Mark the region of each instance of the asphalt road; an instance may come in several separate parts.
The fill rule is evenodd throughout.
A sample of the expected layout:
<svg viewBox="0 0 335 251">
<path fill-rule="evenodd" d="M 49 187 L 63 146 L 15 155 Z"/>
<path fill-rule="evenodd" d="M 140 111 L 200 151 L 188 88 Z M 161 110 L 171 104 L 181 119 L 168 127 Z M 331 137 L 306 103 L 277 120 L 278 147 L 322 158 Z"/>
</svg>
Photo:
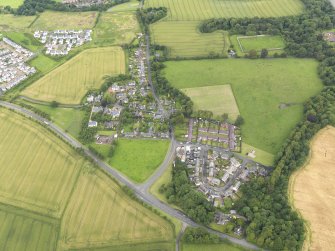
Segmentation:
<svg viewBox="0 0 335 251">
<path fill-rule="evenodd" d="M 195 227 L 200 227 L 200 225 L 196 223 L 189 218 L 181 212 L 160 201 L 155 197 L 149 193 L 147 188 L 156 180 L 164 171 L 170 163 L 171 158 L 173 158 L 175 149 L 171 146 L 166 158 L 160 167 L 156 172 L 149 180 L 145 186 L 141 186 L 134 183 L 127 178 L 122 174 L 99 159 L 91 152 L 84 146 L 79 142 L 67 134 L 61 129 L 50 121 L 32 112 L 17 105 L 3 101 L 0 101 L 0 106 L 2 106 L 16 111 L 41 123 L 45 124 L 46 126 L 73 146 L 77 148 L 81 148 L 84 149 L 85 154 L 93 159 L 99 167 L 119 181 L 123 185 L 125 185 L 134 191 L 135 195 L 140 199 L 150 205 L 161 210 L 169 215 L 178 219 L 185 224 Z M 243 239 L 238 239 L 219 232 L 215 231 L 211 229 L 207 228 L 208 231 L 230 241 L 234 243 L 253 250 L 259 250 L 259 248 Z M 176 144 L 172 140 L 172 145 Z"/>
</svg>

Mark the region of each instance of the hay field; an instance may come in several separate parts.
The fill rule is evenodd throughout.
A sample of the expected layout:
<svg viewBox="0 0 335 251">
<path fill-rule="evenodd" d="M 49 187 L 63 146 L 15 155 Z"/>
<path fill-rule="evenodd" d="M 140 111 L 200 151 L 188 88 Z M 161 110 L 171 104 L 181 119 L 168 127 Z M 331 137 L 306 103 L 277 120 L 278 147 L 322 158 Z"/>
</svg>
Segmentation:
<svg viewBox="0 0 335 251">
<path fill-rule="evenodd" d="M 102 13 L 96 26 L 94 30 L 93 37 L 94 43 L 100 46 L 111 45 L 117 45 L 128 44 L 132 42 L 132 40 L 136 38 L 136 33 L 140 33 L 140 28 L 136 16 L 135 12 L 118 12 L 116 13 L 106 12 Z"/>
<path fill-rule="evenodd" d="M 0 3 L 0 7 L 3 6 L 1 7 L 9 6 L 13 8 L 17 8 L 21 5 L 22 5 L 24 0 L 1 0 Z"/>
<path fill-rule="evenodd" d="M 211 33 L 201 33 L 198 29 L 199 22 L 195 21 L 172 21 L 170 22 L 158 22 L 150 26 L 151 30 L 151 35 L 153 43 L 160 45 L 164 45 L 168 47 L 169 51 L 169 57 L 175 58 L 176 57 L 194 57 L 207 56 L 211 53 L 222 55 L 225 54 L 229 46 L 228 42 L 228 38 L 226 34 L 222 31 L 218 31 Z"/>
<path fill-rule="evenodd" d="M 17 208 L 0 204 L 0 250 L 20 251 L 25 250 L 55 250 L 57 245 L 58 231 L 59 226 L 56 221 Z"/>
<path fill-rule="evenodd" d="M 0 173 L 0 202 L 19 207 L 23 207 L 41 213 L 57 217 L 61 214 L 66 205 L 71 193 L 71 189 L 79 174 L 79 169 L 83 162 L 72 149 L 68 147 L 63 142 L 52 135 L 45 129 L 40 127 L 36 127 L 34 123 L 29 120 L 7 110 L 0 109 L 0 136 L 1 140 L 0 149 L 1 155 L 0 162 L 0 166 L 3 167 Z"/>
<path fill-rule="evenodd" d="M 95 21 L 97 17 L 97 12 L 66 12 L 44 11 L 33 24 L 31 28 L 33 30 L 47 30 L 68 29 L 90 29 L 94 27 Z"/>
<path fill-rule="evenodd" d="M 166 62 L 164 72 L 167 78 L 172 85 L 180 89 L 229 84 L 231 85 L 236 100 L 238 105 L 239 111 L 245 122 L 242 126 L 242 133 L 243 139 L 247 144 L 273 154 L 276 154 L 291 131 L 300 120 L 303 114 L 303 104 L 308 98 L 317 94 L 322 88 L 322 84 L 318 76 L 317 71 L 318 61 L 306 59 L 286 58 L 288 59 L 267 59 L 249 60 L 245 59 L 195 60 L 175 61 Z M 285 104 L 283 109 L 281 104 Z"/>
<path fill-rule="evenodd" d="M 97 172 L 93 174 L 86 173 L 81 176 L 73 195 L 73 199 L 69 204 L 64 216 L 61 232 L 61 240 L 66 240 L 61 243 L 62 248 L 83 248 L 88 246 L 92 247 L 96 246 L 119 245 L 132 243 L 169 242 L 173 241 L 173 227 L 161 218 L 131 199 L 123 193 L 119 186 L 111 182 L 107 176 L 101 172 Z"/>
<path fill-rule="evenodd" d="M 0 14 L 0 30 L 3 31 L 19 31 L 23 30 L 29 26 L 35 19 L 37 17 L 33 16 L 16 16 L 9 14 Z"/>
<path fill-rule="evenodd" d="M 54 100 L 64 104 L 78 104 L 89 89 L 96 89 L 100 87 L 103 81 L 103 77 L 106 75 L 115 75 L 125 73 L 125 56 L 121 47 L 107 47 L 105 48 L 97 48 L 85 50 L 70 60 L 43 77 L 23 91 L 22 95 L 35 99 L 49 102 Z"/>
<path fill-rule="evenodd" d="M 290 191 L 293 197 L 293 204 L 307 222 L 311 235 L 311 243 L 306 243 L 306 250 L 335 250 L 335 214 L 334 210 L 335 204 L 335 185 L 334 181 L 335 177 L 335 127 L 327 127 L 320 131 L 311 142 L 311 153 L 309 162 L 292 177 L 291 182 Z"/>
<path fill-rule="evenodd" d="M 204 20 L 212 18 L 229 17 L 274 17 L 294 15 L 300 14 L 303 9 L 303 3 L 299 0 L 280 0 L 282 1 L 274 0 L 233 0 L 235 1 L 227 0 L 147 0 L 145 3 L 145 8 L 154 7 L 168 7 L 168 15 L 165 20 L 184 21 L 193 21 Z"/>
<path fill-rule="evenodd" d="M 227 113 L 231 119 L 235 120 L 239 113 L 238 107 L 233 93 L 230 85 L 219 85 L 215 86 L 210 86 L 190 88 L 181 89 L 185 94 L 191 98 L 194 103 L 194 108 L 197 110 L 208 110 L 213 112 L 214 116 L 220 116 Z"/>
</svg>

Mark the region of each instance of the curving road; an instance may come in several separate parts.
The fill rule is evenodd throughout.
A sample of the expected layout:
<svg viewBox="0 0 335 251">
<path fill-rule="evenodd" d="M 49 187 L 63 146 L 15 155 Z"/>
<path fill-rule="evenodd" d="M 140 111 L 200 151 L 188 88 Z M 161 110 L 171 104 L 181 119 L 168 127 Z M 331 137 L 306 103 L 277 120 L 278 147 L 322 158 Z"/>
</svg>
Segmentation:
<svg viewBox="0 0 335 251">
<path fill-rule="evenodd" d="M 174 157 L 175 146 L 176 142 L 172 140 L 169 151 L 164 161 L 160 167 L 149 179 L 144 185 L 138 185 L 132 182 L 118 171 L 105 163 L 99 159 L 90 151 L 78 141 L 74 139 L 57 126 L 51 122 L 29 110 L 8 102 L 0 101 L 0 105 L 18 112 L 37 121 L 46 125 L 50 129 L 73 146 L 77 148 L 82 148 L 87 156 L 91 157 L 99 167 L 119 181 L 123 185 L 125 185 L 134 191 L 135 195 L 140 199 L 150 205 L 157 208 L 171 216 L 179 219 L 183 223 L 195 227 L 203 227 L 196 223 L 186 216 L 186 215 L 162 202 L 148 192 L 148 189 L 153 182 L 161 175 L 171 162 Z M 243 239 L 238 239 L 216 231 L 209 228 L 206 229 L 210 232 L 217 235 L 234 243 L 253 250 L 260 250 L 259 248 Z"/>
</svg>

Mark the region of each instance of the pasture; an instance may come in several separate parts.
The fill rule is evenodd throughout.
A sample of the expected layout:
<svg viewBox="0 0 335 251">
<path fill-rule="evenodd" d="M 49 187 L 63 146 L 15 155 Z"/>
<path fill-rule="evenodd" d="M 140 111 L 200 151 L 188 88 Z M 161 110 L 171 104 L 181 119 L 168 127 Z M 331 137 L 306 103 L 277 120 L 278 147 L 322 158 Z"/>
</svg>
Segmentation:
<svg viewBox="0 0 335 251">
<path fill-rule="evenodd" d="M 31 121 L 7 110 L 0 109 L 0 134 L 1 142 L 0 149 L 1 153 L 0 164 L 3 168 L 0 174 L 0 202 L 19 207 L 23 207 L 41 213 L 50 215 L 56 217 L 60 215 L 64 209 L 71 193 L 71 189 L 78 176 L 80 168 L 83 162 L 73 150 L 60 140 L 55 137 L 42 127 L 38 127 Z"/>
<path fill-rule="evenodd" d="M 310 157 L 306 165 L 296 172 L 290 179 L 290 194 L 295 208 L 300 212 L 302 217 L 307 221 L 306 224 L 311 236 L 306 236 L 312 239 L 305 240 L 304 250 L 335 250 L 335 244 L 334 238 L 335 234 L 335 229 L 334 212 L 335 202 L 334 198 L 335 194 L 335 186 L 334 182 L 335 174 L 335 127 L 326 127 L 319 132 L 313 139 L 311 143 Z"/>
<path fill-rule="evenodd" d="M 278 36 L 270 36 L 266 35 L 258 36 L 239 36 L 233 35 L 235 36 L 231 36 L 232 44 L 233 44 L 235 49 L 239 50 L 243 53 L 248 52 L 251 50 L 255 50 L 259 52 L 263 49 L 267 49 L 268 51 L 281 52 L 285 45 L 283 40 L 282 37 Z"/>
<path fill-rule="evenodd" d="M 34 16 L 16 16 L 9 14 L 0 14 L 0 29 L 2 32 L 5 31 L 21 31 L 29 27 L 30 24 L 34 21 L 36 17 Z"/>
<path fill-rule="evenodd" d="M 122 4 L 117 4 L 119 5 L 114 6 L 107 10 L 107 12 L 127 12 L 136 11 L 139 6 L 139 1 L 135 0 L 131 0 L 128 2 L 126 2 Z"/>
<path fill-rule="evenodd" d="M 123 192 L 119 186 L 114 183 L 102 172 L 97 171 L 93 173 L 86 173 L 82 174 L 74 191 L 73 196 L 64 215 L 61 231 L 62 249 L 69 248 L 75 249 L 84 248 L 88 246 L 92 247 L 99 246 L 109 246 L 110 250 L 114 250 L 111 246 L 127 245 L 129 244 L 157 242 L 166 243 L 171 243 L 174 237 L 172 225 L 159 216 L 132 200 Z"/>
<path fill-rule="evenodd" d="M 22 5 L 24 0 L 1 0 L 0 3 L 0 7 L 10 6 L 12 8 L 17 8 L 21 5 Z"/>
<path fill-rule="evenodd" d="M 168 150 L 169 146 L 169 141 L 165 140 L 148 140 L 126 139 L 119 139 L 114 155 L 108 162 L 111 166 L 117 169 L 123 173 L 136 182 L 140 183 L 145 181 L 156 169 L 164 160 Z"/>
<path fill-rule="evenodd" d="M 214 116 L 220 116 L 226 113 L 228 114 L 230 119 L 235 120 L 239 114 L 238 107 L 233 93 L 230 85 L 217 85 L 215 86 L 210 86 L 190 88 L 181 89 L 181 91 L 191 98 L 194 103 L 194 108 L 197 110 L 205 110 L 212 111 Z"/>
<path fill-rule="evenodd" d="M 33 30 L 47 30 L 68 29 L 91 29 L 94 27 L 97 16 L 97 12 L 64 12 L 46 11 L 41 13 L 37 19 L 33 24 L 31 28 Z"/>
<path fill-rule="evenodd" d="M 119 47 L 107 47 L 105 48 L 98 48 L 85 50 L 73 58 L 40 79 L 36 82 L 26 88 L 22 93 L 22 95 L 38 100 L 49 102 L 54 101 L 65 104 L 78 104 L 89 89 L 97 89 L 102 85 L 104 75 L 115 75 L 125 73 L 125 56 L 123 50 Z"/>
<path fill-rule="evenodd" d="M 182 244 L 182 251 L 223 251 L 247 251 L 247 249 L 245 249 L 239 246 L 227 243 L 222 243 L 220 244 Z"/>
<path fill-rule="evenodd" d="M 168 10 L 168 16 L 163 20 L 176 21 L 196 21 L 209 19 L 213 18 L 230 17 L 242 18 L 243 17 L 276 17 L 294 15 L 300 14 L 303 10 L 303 3 L 299 0 L 283 0 L 279 1 L 275 0 L 264 0 L 260 1 L 248 0 L 237 0 L 233 1 L 229 0 L 201 0 L 203 1 L 195 0 L 147 0 L 145 3 L 145 8 L 154 7 L 166 7 Z"/>
<path fill-rule="evenodd" d="M 102 13 L 96 26 L 94 30 L 93 37 L 94 43 L 100 46 L 111 45 L 117 45 L 128 44 L 132 42 L 136 37 L 136 33 L 139 33 L 140 31 L 139 25 L 135 13 L 131 12 L 122 12 L 114 13 L 106 12 Z"/>
<path fill-rule="evenodd" d="M 303 104 L 308 98 L 318 93 L 322 88 L 322 84 L 317 74 L 317 67 L 318 63 L 314 60 L 289 58 L 287 59 L 271 59 L 260 60 L 237 59 L 208 60 L 169 62 L 164 63 L 167 66 L 164 71 L 167 78 L 172 85 L 179 89 L 218 85 L 230 84 L 237 102 L 240 114 L 244 118 L 245 122 L 242 126 L 242 134 L 244 142 L 252 146 L 273 154 L 277 153 L 285 139 L 294 127 L 300 120 L 302 116 Z"/>
<path fill-rule="evenodd" d="M 168 46 L 169 56 L 173 58 L 180 57 L 188 57 L 186 58 L 195 57 L 207 56 L 210 54 L 217 54 L 221 55 L 225 54 L 229 46 L 227 35 L 224 31 L 218 31 L 211 33 L 201 33 L 198 29 L 199 22 L 194 21 L 190 22 L 180 21 L 172 21 L 170 22 L 159 22 L 155 23 L 150 26 L 151 30 L 151 37 L 154 44 L 163 45 Z"/>
</svg>

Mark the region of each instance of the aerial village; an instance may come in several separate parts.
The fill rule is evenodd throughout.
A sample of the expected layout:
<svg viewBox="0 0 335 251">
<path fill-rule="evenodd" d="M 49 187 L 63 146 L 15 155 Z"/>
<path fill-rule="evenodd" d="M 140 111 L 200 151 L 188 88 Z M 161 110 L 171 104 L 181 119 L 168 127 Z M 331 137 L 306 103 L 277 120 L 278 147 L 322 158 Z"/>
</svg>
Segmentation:
<svg viewBox="0 0 335 251">
<path fill-rule="evenodd" d="M 5 92 L 10 89 L 17 85 L 30 76 L 36 72 L 36 69 L 26 64 L 26 62 L 34 57 L 34 53 L 26 49 L 7 38 L 3 37 L 2 41 L 0 41 L 0 93 Z"/>
<path fill-rule="evenodd" d="M 88 123 L 88 127 L 97 127 L 101 130 L 110 130 L 113 132 L 111 136 L 96 135 L 96 143 L 101 144 L 109 144 L 112 139 L 117 137 L 136 138 L 170 138 L 169 130 L 168 117 L 164 110 L 173 110 L 175 104 L 173 100 L 162 99 L 157 102 L 155 95 L 148 84 L 147 76 L 146 53 L 146 48 L 145 41 L 142 34 L 138 34 L 139 46 L 131 50 L 129 61 L 129 68 L 131 79 L 114 82 L 110 85 L 105 93 L 93 93 L 88 95 L 86 101 L 92 106 L 90 118 Z M 110 102 L 106 102 L 106 96 L 113 100 Z"/>
<path fill-rule="evenodd" d="M 78 47 L 92 40 L 91 36 L 92 30 L 58 30 L 54 31 L 34 31 L 34 37 L 39 40 L 43 44 L 45 44 L 46 52 L 44 52 L 48 55 L 55 56 L 60 56 L 67 55 L 74 47 Z"/>
</svg>

